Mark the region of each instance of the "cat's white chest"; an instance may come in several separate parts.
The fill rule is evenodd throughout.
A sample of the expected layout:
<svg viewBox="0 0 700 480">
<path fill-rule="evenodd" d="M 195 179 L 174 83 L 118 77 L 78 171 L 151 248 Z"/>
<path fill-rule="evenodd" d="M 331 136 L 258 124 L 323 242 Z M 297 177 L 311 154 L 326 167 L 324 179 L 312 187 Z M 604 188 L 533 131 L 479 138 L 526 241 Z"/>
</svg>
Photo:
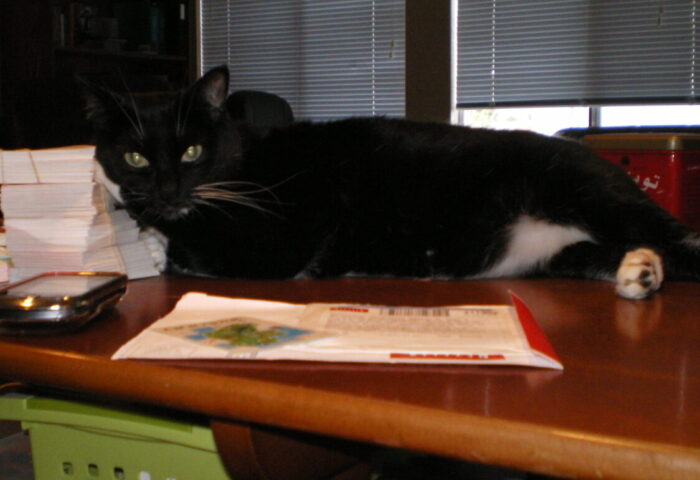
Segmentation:
<svg viewBox="0 0 700 480">
<path fill-rule="evenodd" d="M 585 231 L 577 227 L 560 225 L 526 215 L 521 215 L 509 228 L 508 241 L 504 255 L 486 270 L 478 275 L 479 278 L 487 278 L 516 276 L 532 270 L 550 259 L 564 248 L 569 245 L 583 241 L 592 241 L 592 237 Z"/>
</svg>

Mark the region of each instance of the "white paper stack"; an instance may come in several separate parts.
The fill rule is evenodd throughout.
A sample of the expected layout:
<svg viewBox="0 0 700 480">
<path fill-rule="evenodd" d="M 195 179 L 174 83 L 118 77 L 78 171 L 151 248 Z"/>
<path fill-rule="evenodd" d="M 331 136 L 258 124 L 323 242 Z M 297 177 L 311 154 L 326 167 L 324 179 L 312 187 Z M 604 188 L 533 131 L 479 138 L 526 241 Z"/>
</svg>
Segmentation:
<svg viewBox="0 0 700 480">
<path fill-rule="evenodd" d="M 9 270 L 10 260 L 9 255 L 7 251 L 6 244 L 6 236 L 5 232 L 4 227 L 0 227 L 0 283 L 8 282 L 9 278 Z"/>
<path fill-rule="evenodd" d="M 4 215 L 7 249 L 11 259 L 10 278 L 16 280 L 47 271 L 73 271 L 77 270 L 100 271 L 117 271 L 125 273 L 132 279 L 158 275 L 165 260 L 163 245 L 156 236 L 140 231 L 137 225 L 124 210 L 116 210 L 112 198 L 103 184 L 96 182 L 96 166 L 93 146 L 38 150 L 0 151 L 0 207 Z"/>
</svg>

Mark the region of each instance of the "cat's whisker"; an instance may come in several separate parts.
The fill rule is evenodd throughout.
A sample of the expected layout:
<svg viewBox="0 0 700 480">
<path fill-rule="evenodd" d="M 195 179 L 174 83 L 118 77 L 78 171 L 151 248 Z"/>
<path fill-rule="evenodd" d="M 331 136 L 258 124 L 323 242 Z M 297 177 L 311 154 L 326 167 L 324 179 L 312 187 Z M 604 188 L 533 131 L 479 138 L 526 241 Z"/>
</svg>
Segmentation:
<svg viewBox="0 0 700 480">
<path fill-rule="evenodd" d="M 260 193 L 268 193 L 273 197 L 275 202 L 281 205 L 284 203 L 279 200 L 279 198 L 274 191 L 274 189 L 294 179 L 299 174 L 295 174 L 269 187 L 258 183 L 245 181 L 230 181 L 214 182 L 198 186 L 196 189 L 213 189 L 226 191 L 244 195 L 248 195 Z M 255 187 L 253 190 L 239 191 L 234 190 L 234 188 L 245 186 Z"/>
<path fill-rule="evenodd" d="M 237 188 L 247 187 L 254 188 L 254 190 L 249 190 L 252 192 L 259 192 L 268 191 L 271 189 L 255 182 L 241 181 L 222 181 L 220 182 L 213 182 L 197 186 L 196 188 L 207 188 L 218 189 L 222 190 L 233 191 Z"/>
<path fill-rule="evenodd" d="M 271 215 L 280 216 L 274 212 L 262 206 L 258 200 L 239 194 L 232 192 L 205 192 L 198 191 L 192 198 L 200 199 L 204 201 L 213 200 L 223 202 L 228 202 L 251 208 L 260 212 Z"/>
<path fill-rule="evenodd" d="M 145 221 L 151 220 L 154 222 L 158 222 L 164 219 L 164 216 L 159 212 L 155 211 L 151 209 L 147 209 L 140 212 L 139 217 L 140 220 Z"/>
<path fill-rule="evenodd" d="M 142 192 L 127 191 L 122 193 L 125 201 L 129 203 L 140 202 L 147 202 L 148 198 L 146 194 Z"/>
<path fill-rule="evenodd" d="M 219 194 L 223 196 L 249 196 L 261 193 L 269 194 L 274 200 L 270 200 L 258 199 L 258 201 L 269 202 L 282 203 L 270 187 L 266 187 L 252 182 L 214 182 L 212 183 L 200 185 L 192 189 L 196 192 L 211 194 Z M 253 187 L 247 190 L 242 190 L 241 187 Z"/>
<path fill-rule="evenodd" d="M 129 98 L 131 102 L 132 107 L 134 111 L 134 115 L 138 124 L 138 128 L 137 130 L 142 140 L 145 136 L 145 134 L 138 107 L 134 97 L 131 91 L 125 81 L 123 81 L 126 90 Z"/>
<path fill-rule="evenodd" d="M 114 100 L 115 104 L 118 106 L 121 111 L 131 124 L 137 133 L 139 138 L 143 139 L 144 135 L 143 131 L 129 113 L 122 103 L 117 95 L 111 92 L 110 94 Z M 140 124 L 140 118 L 139 121 Z"/>
<path fill-rule="evenodd" d="M 182 90 L 178 94 L 177 103 L 177 107 L 176 130 L 176 135 L 179 137 L 183 135 L 184 131 L 184 120 L 185 120 L 182 116 L 182 111 L 183 103 L 184 95 L 183 97 L 184 91 Z"/>
<path fill-rule="evenodd" d="M 178 107 L 178 124 L 179 122 L 178 130 L 181 135 L 185 130 L 185 126 L 189 117 L 194 101 L 195 95 L 191 94 L 189 96 L 183 97 L 183 99 L 188 98 L 187 107 L 184 117 L 180 115 L 181 105 L 185 103 L 179 99 L 178 103 L 180 104 Z"/>
<path fill-rule="evenodd" d="M 234 220 L 234 217 L 228 212 L 224 209 L 212 202 L 210 202 L 204 199 L 196 198 L 192 201 L 197 205 L 204 205 L 208 207 L 212 208 L 218 211 L 228 217 L 229 219 Z M 202 212 L 201 212 L 196 207 L 192 212 L 203 216 Z"/>
<path fill-rule="evenodd" d="M 259 193 L 259 190 L 245 191 L 233 191 L 228 189 L 212 188 L 195 188 L 193 191 L 195 195 L 215 199 L 228 200 L 233 199 L 246 198 L 257 202 L 278 203 L 277 199 L 274 201 L 261 198 L 254 199 L 252 194 Z"/>
<path fill-rule="evenodd" d="M 211 198 L 215 200 L 233 203 L 243 206 L 248 207 L 265 214 L 279 216 L 271 210 L 270 210 L 262 206 L 255 201 L 244 197 L 239 197 L 237 198 Z"/>
<path fill-rule="evenodd" d="M 228 200 L 242 198 L 247 198 L 258 203 L 272 203 L 280 205 L 284 204 L 276 197 L 272 200 L 261 198 L 253 199 L 251 195 L 258 193 L 260 193 L 260 190 L 242 191 L 235 191 L 220 189 L 208 188 L 206 189 L 196 189 L 195 192 L 196 195 L 212 199 L 218 199 L 226 201 Z"/>
</svg>

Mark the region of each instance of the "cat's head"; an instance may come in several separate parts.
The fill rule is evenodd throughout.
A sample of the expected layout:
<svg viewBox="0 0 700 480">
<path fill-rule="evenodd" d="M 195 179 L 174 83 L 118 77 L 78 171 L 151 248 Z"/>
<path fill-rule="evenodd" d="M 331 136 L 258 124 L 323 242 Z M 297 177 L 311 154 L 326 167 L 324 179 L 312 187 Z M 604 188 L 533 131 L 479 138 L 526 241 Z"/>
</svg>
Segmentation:
<svg viewBox="0 0 700 480">
<path fill-rule="evenodd" d="M 199 203 L 206 203 L 201 194 L 209 185 L 232 180 L 238 168 L 240 156 L 240 139 L 225 108 L 229 77 L 227 67 L 218 67 L 208 72 L 190 88 L 179 93 L 137 95 L 129 93 L 117 93 L 104 88 L 86 83 L 85 92 L 87 117 L 92 123 L 96 157 L 108 178 L 119 186 L 122 199 L 128 209 L 148 222 L 175 221 L 187 217 Z"/>
</svg>

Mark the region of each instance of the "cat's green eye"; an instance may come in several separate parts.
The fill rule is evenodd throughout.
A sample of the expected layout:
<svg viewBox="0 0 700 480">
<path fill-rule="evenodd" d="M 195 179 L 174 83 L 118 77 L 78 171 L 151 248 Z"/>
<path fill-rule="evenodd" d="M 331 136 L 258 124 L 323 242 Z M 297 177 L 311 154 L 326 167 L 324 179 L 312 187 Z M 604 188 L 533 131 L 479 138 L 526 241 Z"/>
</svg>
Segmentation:
<svg viewBox="0 0 700 480">
<path fill-rule="evenodd" d="M 133 167 L 138 168 L 142 168 L 148 166 L 149 162 L 144 156 L 137 152 L 128 152 L 124 154 L 124 158 L 127 164 Z"/>
<path fill-rule="evenodd" d="M 193 162 L 197 160 L 201 156 L 202 150 L 202 145 L 192 145 L 187 148 L 181 157 L 181 161 L 185 163 Z"/>
</svg>

